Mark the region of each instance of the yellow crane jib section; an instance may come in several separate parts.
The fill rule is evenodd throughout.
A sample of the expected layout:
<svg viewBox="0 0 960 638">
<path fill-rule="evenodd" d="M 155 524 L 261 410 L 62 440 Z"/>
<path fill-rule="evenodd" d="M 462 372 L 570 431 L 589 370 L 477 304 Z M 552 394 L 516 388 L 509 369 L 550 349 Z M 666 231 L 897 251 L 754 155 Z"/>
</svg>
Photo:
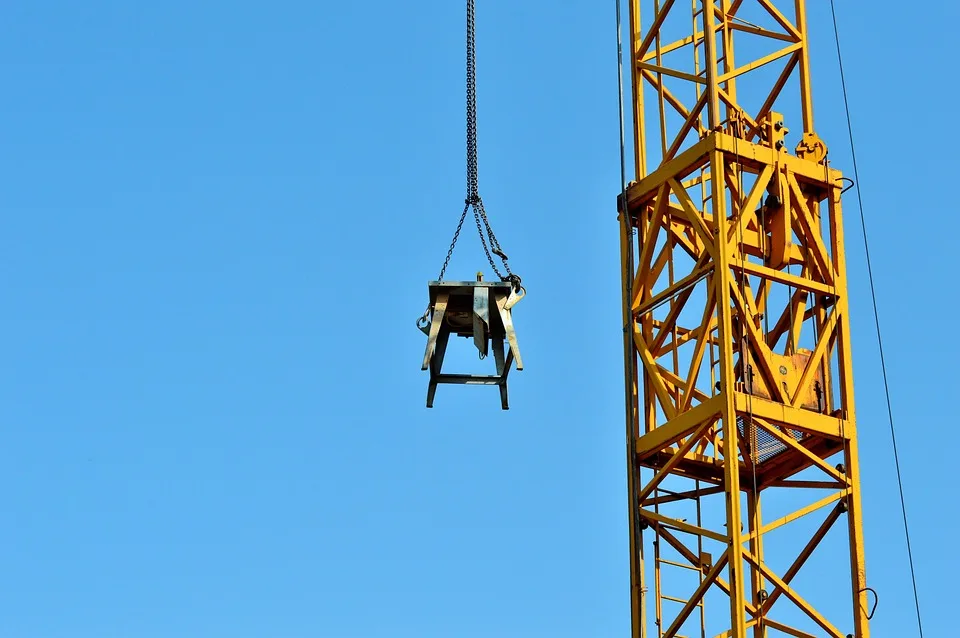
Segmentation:
<svg viewBox="0 0 960 638">
<path fill-rule="evenodd" d="M 757 638 L 777 635 L 869 638 L 870 592 L 866 579 L 841 196 L 844 177 L 828 163 L 827 145 L 814 132 L 805 0 L 629 0 L 635 177 L 618 201 L 622 273 L 627 421 L 632 626 L 634 638 L 683 636 Z M 813 555 L 828 542 L 832 551 L 847 555 L 846 568 L 830 574 L 818 589 L 796 583 Z M 845 526 L 841 546 L 829 530 Z M 836 613 L 841 593 L 849 603 L 843 613 Z M 817 521 L 811 526 L 793 525 L 800 519 Z"/>
</svg>

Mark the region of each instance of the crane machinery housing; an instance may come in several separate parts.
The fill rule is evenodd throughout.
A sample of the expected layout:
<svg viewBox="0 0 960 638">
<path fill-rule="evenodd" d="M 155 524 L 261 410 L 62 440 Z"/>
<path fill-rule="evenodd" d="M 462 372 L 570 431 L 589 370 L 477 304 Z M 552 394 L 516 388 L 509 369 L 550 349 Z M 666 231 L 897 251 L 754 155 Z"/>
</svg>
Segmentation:
<svg viewBox="0 0 960 638">
<path fill-rule="evenodd" d="M 635 175 L 618 199 L 622 263 L 632 636 L 818 636 L 867 638 L 875 598 L 866 581 L 841 196 L 851 181 L 830 165 L 827 146 L 815 132 L 807 17 L 804 0 L 730 0 L 629 0 L 629 64 Z M 794 586 L 832 528 L 845 527 L 842 545 L 846 568 L 817 576 L 815 591 Z M 797 130 L 790 145 L 788 126 Z"/>
</svg>

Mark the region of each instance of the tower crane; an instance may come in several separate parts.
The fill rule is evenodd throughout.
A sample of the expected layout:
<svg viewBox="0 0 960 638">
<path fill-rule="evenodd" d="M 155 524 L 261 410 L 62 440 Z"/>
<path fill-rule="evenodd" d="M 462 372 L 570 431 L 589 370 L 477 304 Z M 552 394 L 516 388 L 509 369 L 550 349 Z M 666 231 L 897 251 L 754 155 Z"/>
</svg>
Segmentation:
<svg viewBox="0 0 960 638">
<path fill-rule="evenodd" d="M 831 165 L 827 146 L 815 130 L 806 1 L 754 0 L 629 0 L 629 61 L 636 175 L 618 198 L 622 268 L 631 594 L 633 636 L 819 636 L 868 638 L 874 595 L 866 579 L 841 196 L 850 181 Z M 845 528 L 846 568 L 818 576 L 819 590 L 844 581 L 844 603 L 794 584 L 832 528 Z"/>
</svg>

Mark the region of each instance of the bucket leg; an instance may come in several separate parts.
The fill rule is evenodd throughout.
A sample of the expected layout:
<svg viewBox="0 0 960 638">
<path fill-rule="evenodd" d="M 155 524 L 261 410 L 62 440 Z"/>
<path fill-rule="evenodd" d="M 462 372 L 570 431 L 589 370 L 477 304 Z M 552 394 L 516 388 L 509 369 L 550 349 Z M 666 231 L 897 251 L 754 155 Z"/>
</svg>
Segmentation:
<svg viewBox="0 0 960 638">
<path fill-rule="evenodd" d="M 498 386 L 499 388 L 502 409 L 505 410 L 509 409 L 507 385 L 506 380 L 506 376 L 508 372 L 506 365 L 504 353 L 504 341 L 500 338 L 494 335 L 492 342 L 497 374 L 500 378 Z"/>
<path fill-rule="evenodd" d="M 507 296 L 499 293 L 496 300 L 497 306 L 506 334 L 510 346 L 510 350 L 516 360 L 516 365 L 518 370 L 523 370 L 523 365 L 512 320 L 511 311 L 505 308 Z"/>
<path fill-rule="evenodd" d="M 437 344 L 437 339 L 440 333 L 442 323 L 446 310 L 448 302 L 448 294 L 438 294 L 434 307 L 434 311 L 424 358 L 422 365 L 422 370 L 427 370 L 435 353 Z"/>
<path fill-rule="evenodd" d="M 435 356 L 434 354 L 430 364 L 430 380 L 428 388 L 427 403 L 427 408 L 432 408 L 444 357 L 450 334 L 448 331 L 442 331 L 437 339 Z"/>
</svg>

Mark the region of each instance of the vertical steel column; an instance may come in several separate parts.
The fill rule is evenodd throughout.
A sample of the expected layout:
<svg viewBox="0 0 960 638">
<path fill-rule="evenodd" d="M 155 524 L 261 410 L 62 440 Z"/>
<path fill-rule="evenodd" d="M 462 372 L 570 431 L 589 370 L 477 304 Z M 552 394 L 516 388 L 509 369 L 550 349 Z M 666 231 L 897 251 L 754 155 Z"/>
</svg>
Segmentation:
<svg viewBox="0 0 960 638">
<path fill-rule="evenodd" d="M 846 474 L 851 486 L 846 502 L 850 548 L 850 563 L 853 588 L 854 620 L 857 638 L 869 638 L 867 586 L 862 522 L 857 434 L 853 432 L 845 432 L 844 459 Z M 841 385 L 841 419 L 851 424 L 855 423 L 854 383 L 849 318 L 847 310 L 847 294 L 837 300 L 837 311 L 841 312 L 838 343 L 840 348 L 838 354 Z M 829 214 L 831 227 L 833 262 L 838 288 L 846 291 L 846 264 L 840 185 L 834 184 L 829 196 Z"/>
<path fill-rule="evenodd" d="M 731 638 L 746 638 L 745 611 L 745 577 L 743 549 L 740 475 L 738 460 L 738 443 L 737 412 L 734 398 L 736 385 L 734 352 L 733 347 L 736 337 L 732 323 L 732 308 L 729 302 L 731 284 L 729 244 L 726 240 L 728 227 L 723 179 L 724 165 L 722 153 L 715 151 L 710 155 L 711 184 L 713 199 L 713 215 L 715 222 L 715 245 L 717 261 L 713 276 L 716 298 L 723 301 L 717 307 L 719 323 L 721 395 L 723 399 L 722 413 L 723 435 L 724 481 L 726 508 L 726 523 L 729 545 L 727 549 L 730 590 Z M 711 66 L 715 69 L 715 57 Z"/>
<path fill-rule="evenodd" d="M 720 125 L 721 119 L 719 103 L 718 82 L 718 58 L 716 48 L 716 18 L 714 8 L 715 0 L 702 0 L 702 16 L 704 31 L 704 39 L 707 60 L 706 65 L 708 126 L 709 130 L 716 130 Z"/>
<path fill-rule="evenodd" d="M 795 0 L 795 9 L 797 17 L 797 22 L 796 26 L 803 39 L 803 46 L 800 51 L 801 55 L 799 64 L 800 82 L 800 98 L 802 110 L 803 128 L 803 133 L 813 132 L 814 128 L 812 94 L 810 76 L 809 48 L 806 41 L 807 26 L 805 0 Z"/>
</svg>

